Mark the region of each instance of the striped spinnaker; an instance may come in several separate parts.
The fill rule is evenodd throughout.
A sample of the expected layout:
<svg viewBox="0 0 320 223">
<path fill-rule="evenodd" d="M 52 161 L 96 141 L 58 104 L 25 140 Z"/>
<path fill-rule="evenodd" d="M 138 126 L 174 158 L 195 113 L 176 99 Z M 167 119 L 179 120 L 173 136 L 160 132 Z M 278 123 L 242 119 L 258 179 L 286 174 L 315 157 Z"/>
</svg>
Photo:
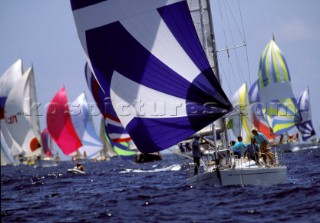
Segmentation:
<svg viewBox="0 0 320 223">
<path fill-rule="evenodd" d="M 71 4 L 79 38 L 86 54 L 92 71 L 97 78 L 100 85 L 108 86 L 112 104 L 121 122 L 141 152 L 156 152 L 167 148 L 183 140 L 203 128 L 230 111 L 232 106 L 222 89 L 211 68 L 200 43 L 191 18 L 187 2 L 179 0 L 135 0 L 81 1 L 71 0 Z"/>
<path fill-rule="evenodd" d="M 297 127 L 302 136 L 303 141 L 306 141 L 316 134 L 312 124 L 311 110 L 310 103 L 309 94 L 309 90 L 307 87 L 300 95 L 298 98 L 298 108 L 302 116 L 303 120 L 297 124 Z"/>
<path fill-rule="evenodd" d="M 271 40 L 264 50 L 260 60 L 258 76 L 259 78 L 258 84 L 260 93 L 261 101 L 264 105 L 263 112 L 268 123 L 274 133 L 278 135 L 286 132 L 301 121 L 301 116 L 297 108 L 297 102 L 293 94 L 291 86 L 291 80 L 288 67 L 284 56 L 275 42 Z"/>
</svg>

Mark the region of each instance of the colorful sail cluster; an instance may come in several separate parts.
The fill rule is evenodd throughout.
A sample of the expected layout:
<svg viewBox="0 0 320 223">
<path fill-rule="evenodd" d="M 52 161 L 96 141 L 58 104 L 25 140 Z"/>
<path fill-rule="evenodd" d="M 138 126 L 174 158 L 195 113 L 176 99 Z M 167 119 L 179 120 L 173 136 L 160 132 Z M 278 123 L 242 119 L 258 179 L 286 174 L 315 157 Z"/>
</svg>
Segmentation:
<svg viewBox="0 0 320 223">
<path fill-rule="evenodd" d="M 71 4 L 79 38 L 88 59 L 88 63 L 92 72 L 111 100 L 112 105 L 121 122 L 140 151 L 148 153 L 166 149 L 188 137 L 229 112 L 232 108 L 231 104 L 222 89 L 211 68 L 200 43 L 191 18 L 188 6 L 186 1 L 176 0 L 169 1 L 161 0 L 157 1 L 143 0 L 119 1 L 112 0 L 106 1 L 83 1 L 71 0 Z"/>
<path fill-rule="evenodd" d="M 297 102 L 293 94 L 291 86 L 291 79 L 286 61 L 282 53 L 279 48 L 273 40 L 271 40 L 264 50 L 260 60 L 258 77 L 259 75 L 258 83 L 261 101 L 264 105 L 263 107 L 265 118 L 275 134 L 279 135 L 286 132 L 297 125 L 301 120 L 301 116 L 297 108 Z"/>
<path fill-rule="evenodd" d="M 95 77 L 92 73 L 87 64 L 86 63 L 85 69 L 85 73 L 86 79 L 88 86 L 99 109 L 102 114 L 104 119 L 104 123 L 103 140 L 106 142 L 107 146 L 111 147 L 114 152 L 124 160 L 134 160 L 137 153 L 136 150 L 129 150 L 129 141 L 132 140 L 122 125 L 115 112 L 110 101 L 110 95 L 109 97 L 104 93 L 108 90 L 103 91 Z"/>
<path fill-rule="evenodd" d="M 269 139 L 274 139 L 276 136 L 272 131 L 267 121 L 265 120 L 263 110 L 263 104 L 261 103 L 258 86 L 258 82 L 256 80 L 251 87 L 249 91 L 249 98 L 251 106 L 251 113 L 252 115 L 253 125 Z"/>
<path fill-rule="evenodd" d="M 82 94 L 72 103 L 70 109 L 66 94 L 65 87 L 62 87 L 54 97 L 49 105 L 47 113 L 47 128 L 52 138 L 55 142 L 66 155 L 72 155 L 79 152 L 82 155 L 86 154 L 87 158 L 93 158 L 104 148 L 99 138 L 95 132 L 92 122 L 91 115 L 89 111 L 88 104 L 84 94 Z"/>
<path fill-rule="evenodd" d="M 298 98 L 298 108 L 302 116 L 303 120 L 299 123 L 298 122 L 297 127 L 302 136 L 303 141 L 307 141 L 308 140 L 313 136 L 315 135 L 315 131 L 312 124 L 311 114 L 311 110 L 309 96 L 309 90 L 308 88 L 304 90 Z"/>
</svg>

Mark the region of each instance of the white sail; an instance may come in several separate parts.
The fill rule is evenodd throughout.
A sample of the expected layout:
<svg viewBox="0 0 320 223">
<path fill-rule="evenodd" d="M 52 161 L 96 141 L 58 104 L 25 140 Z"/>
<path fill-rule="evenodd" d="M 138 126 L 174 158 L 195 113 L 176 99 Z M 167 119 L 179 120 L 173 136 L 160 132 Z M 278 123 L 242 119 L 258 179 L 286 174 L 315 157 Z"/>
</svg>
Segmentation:
<svg viewBox="0 0 320 223">
<path fill-rule="evenodd" d="M 22 149 L 12 138 L 7 128 L 7 124 L 5 118 L 4 120 L 5 107 L 5 103 L 7 99 L 8 95 L 13 87 L 20 78 L 21 78 L 22 74 L 22 63 L 21 59 L 19 59 L 11 66 L 10 66 L 0 78 L 0 114 L 1 130 L 1 134 L 4 139 L 5 140 L 8 147 L 8 149 L 11 155 L 14 156 L 18 155 L 22 153 Z"/>
<path fill-rule="evenodd" d="M 29 68 L 22 76 L 17 82 L 12 89 L 9 94 L 7 100 L 5 104 L 5 117 L 7 125 L 8 130 L 13 139 L 22 149 L 25 153 L 25 156 L 33 156 L 40 155 L 40 144 L 33 128 L 32 119 L 30 115 L 31 113 L 31 108 L 29 100 L 23 100 L 26 98 L 30 98 L 29 85 L 29 78 L 33 68 Z"/>
<path fill-rule="evenodd" d="M 100 141 L 99 137 L 96 133 L 93 125 L 91 115 L 89 110 L 87 101 L 84 93 L 82 93 L 72 104 L 70 108 L 70 113 L 73 124 L 79 138 L 80 138 L 83 145 L 79 150 L 82 155 L 86 154 L 88 158 L 92 158 L 98 154 L 103 148 L 103 144 Z"/>
</svg>

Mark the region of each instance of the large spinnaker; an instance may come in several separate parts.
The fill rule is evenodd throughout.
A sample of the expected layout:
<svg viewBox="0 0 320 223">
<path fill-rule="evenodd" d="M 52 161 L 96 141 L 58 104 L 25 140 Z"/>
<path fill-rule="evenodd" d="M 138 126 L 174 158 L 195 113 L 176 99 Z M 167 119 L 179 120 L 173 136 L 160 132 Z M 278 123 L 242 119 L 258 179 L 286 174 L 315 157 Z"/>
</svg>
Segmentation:
<svg viewBox="0 0 320 223">
<path fill-rule="evenodd" d="M 264 115 L 269 125 L 275 134 L 279 135 L 287 132 L 301 121 L 301 116 L 297 108 L 297 102 L 293 94 L 291 86 L 291 80 L 287 64 L 284 56 L 275 42 L 271 40 L 264 50 L 261 57 L 259 66 L 258 81 L 261 101 L 264 105 Z"/>
<path fill-rule="evenodd" d="M 310 103 L 309 94 L 309 90 L 307 87 L 300 95 L 298 99 L 298 108 L 302 116 L 303 120 L 297 124 L 297 127 L 302 136 L 303 141 L 307 141 L 308 140 L 316 134 L 312 124 L 311 110 Z"/>
<path fill-rule="evenodd" d="M 113 0 L 97 2 L 71 0 L 71 4 L 79 38 L 86 54 L 94 74 L 97 78 L 100 85 L 106 86 L 110 93 L 112 104 L 120 120 L 141 152 L 153 152 L 166 149 L 193 134 L 229 112 L 232 108 L 231 104 L 223 91 L 210 66 L 197 36 L 186 1 L 173 0 L 169 1 L 162 0 L 154 1 L 145 0 L 117 1 Z"/>
<path fill-rule="evenodd" d="M 53 98 L 48 108 L 46 117 L 47 127 L 51 137 L 60 148 L 65 155 L 70 155 L 77 151 L 82 145 L 82 144 L 75 130 L 70 116 L 70 112 L 66 95 L 65 87 L 62 87 Z"/>
</svg>

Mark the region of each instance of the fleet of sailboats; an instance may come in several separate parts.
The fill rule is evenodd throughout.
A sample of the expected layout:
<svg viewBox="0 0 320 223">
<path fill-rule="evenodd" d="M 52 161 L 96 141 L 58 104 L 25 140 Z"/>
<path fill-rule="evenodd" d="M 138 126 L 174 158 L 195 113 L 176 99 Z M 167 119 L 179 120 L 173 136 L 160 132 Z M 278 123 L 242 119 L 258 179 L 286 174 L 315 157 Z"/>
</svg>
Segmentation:
<svg viewBox="0 0 320 223">
<path fill-rule="evenodd" d="M 85 78 L 91 93 L 102 115 L 99 137 L 96 132 L 86 96 L 83 92 L 70 104 L 68 100 L 65 88 L 61 88 L 52 99 L 46 114 L 46 127 L 41 134 L 38 112 L 33 67 L 23 72 L 21 59 L 13 64 L 0 78 L 0 100 L 1 142 L 1 164 L 18 164 L 24 161 L 37 159 L 44 166 L 45 160 L 57 164 L 58 159 L 54 159 L 52 139 L 65 155 L 82 159 L 107 160 L 116 155 L 123 159 L 138 162 L 161 160 L 160 152 L 196 135 L 210 130 L 213 139 L 207 139 L 208 144 L 202 160 L 202 173 L 187 177 L 187 183 L 191 185 L 271 185 L 286 182 L 287 168 L 275 150 L 276 165 L 270 167 L 260 165 L 245 158 L 237 159 L 230 148 L 225 119 L 231 120 L 234 136 L 242 135 L 245 143 L 250 143 L 252 127 L 256 127 L 271 140 L 296 127 L 302 135 L 302 140 L 310 140 L 315 134 L 311 119 L 308 88 L 296 99 L 293 94 L 288 66 L 283 54 L 273 39 L 267 44 L 260 59 L 258 79 L 249 90 L 247 84 L 243 84 L 229 100 L 221 86 L 210 5 L 210 1 L 173 0 L 89 1 L 85 2 L 71 0 L 72 11 L 80 42 L 86 55 Z M 277 144 L 278 149 L 291 147 L 292 143 Z"/>
</svg>

